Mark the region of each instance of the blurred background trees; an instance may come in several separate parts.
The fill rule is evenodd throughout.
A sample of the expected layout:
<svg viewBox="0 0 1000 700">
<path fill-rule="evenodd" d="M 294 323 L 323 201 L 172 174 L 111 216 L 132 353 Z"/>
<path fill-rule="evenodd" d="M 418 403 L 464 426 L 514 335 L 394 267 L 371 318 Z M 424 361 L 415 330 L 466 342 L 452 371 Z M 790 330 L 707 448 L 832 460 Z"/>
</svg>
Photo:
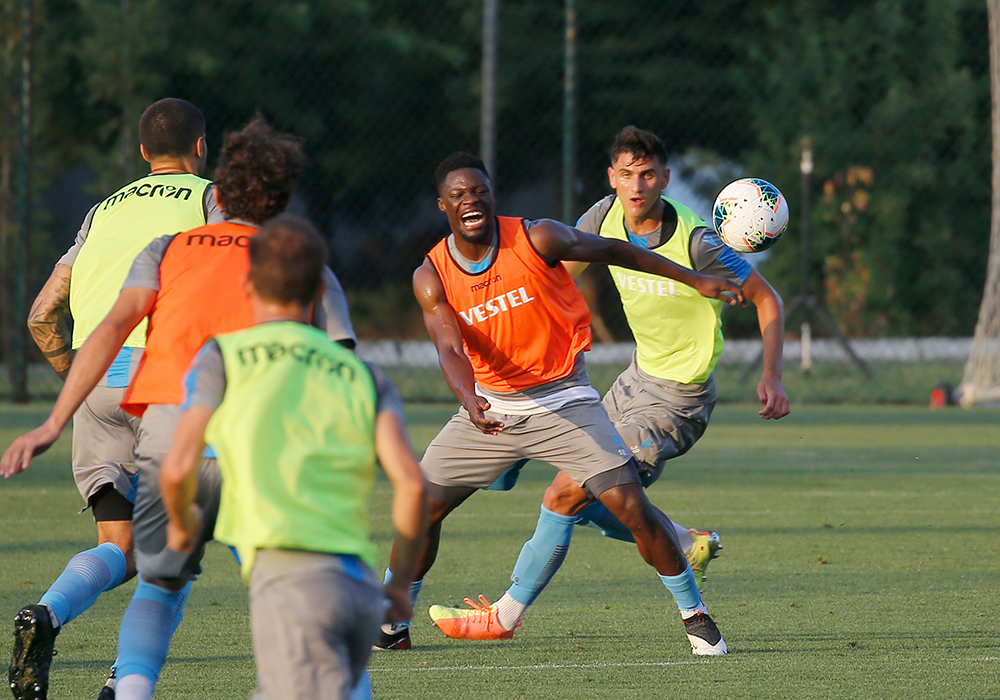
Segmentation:
<svg viewBox="0 0 1000 700">
<path fill-rule="evenodd" d="M 572 210 L 579 214 L 607 191 L 606 150 L 613 135 L 628 122 L 653 130 L 670 144 L 675 182 L 667 195 L 710 201 L 730 176 L 756 175 L 776 183 L 790 200 L 793 225 L 760 268 L 787 299 L 798 293 L 799 143 L 810 137 L 815 154 L 811 292 L 822 297 L 847 332 L 864 336 L 971 335 L 982 293 L 990 227 L 990 90 L 986 5 L 980 0 L 762 0 L 758 2 L 664 3 L 658 0 L 577 0 L 578 138 Z M 449 151 L 478 148 L 482 7 L 464 0 L 288 0 L 205 0 L 196 4 L 165 0 L 35 0 L 33 200 L 28 294 L 37 290 L 92 202 L 145 169 L 138 155 L 136 124 L 144 106 L 163 95 L 180 96 L 199 104 L 208 119 L 210 148 L 215 155 L 226 130 L 238 128 L 258 111 L 305 139 L 311 163 L 293 207 L 311 217 L 331 239 L 334 267 L 349 292 L 360 331 L 370 337 L 421 337 L 408 289 L 410 273 L 445 228 L 434 202 L 433 168 Z M 564 15 L 560 3 L 501 0 L 499 35 L 497 168 L 501 214 L 560 216 Z M 13 153 L 16 111 L 6 99 L 0 109 L 0 166 Z M 16 93 L 16 35 L 8 32 L 0 74 L 4 96 Z M 729 320 L 730 335 L 753 332 L 751 311 Z M 19 2 L 0 0 L 0 19 L 10 28 Z M 8 181 L 0 170 L 0 219 L 9 200 Z M 612 336 L 627 337 L 627 329 L 610 323 Z M 5 278 L 10 279 L 10 259 L 4 246 Z"/>
</svg>

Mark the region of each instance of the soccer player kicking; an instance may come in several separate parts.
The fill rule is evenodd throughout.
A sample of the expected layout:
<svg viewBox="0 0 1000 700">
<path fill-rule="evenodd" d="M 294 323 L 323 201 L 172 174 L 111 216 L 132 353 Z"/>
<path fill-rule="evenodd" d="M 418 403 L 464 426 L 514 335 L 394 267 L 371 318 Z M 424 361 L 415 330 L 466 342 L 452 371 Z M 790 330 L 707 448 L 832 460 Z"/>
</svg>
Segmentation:
<svg viewBox="0 0 1000 700">
<path fill-rule="evenodd" d="M 702 275 L 629 243 L 597 237 L 549 220 L 532 222 L 493 215 L 493 193 L 482 161 L 468 154 L 454 154 L 437 167 L 439 206 L 447 215 L 452 234 L 438 244 L 414 275 L 414 288 L 447 382 L 462 406 L 432 442 L 422 459 L 430 497 L 430 534 L 412 594 L 434 562 L 443 519 L 474 492 L 494 485 L 508 488 L 527 459 L 541 459 L 558 468 L 593 499 L 599 499 L 632 532 L 644 561 L 653 566 L 677 601 L 693 651 L 701 655 L 725 654 L 726 645 L 702 602 L 693 572 L 677 541 L 671 521 L 650 503 L 642 489 L 636 463 L 614 428 L 588 379 L 582 355 L 591 342 L 589 310 L 561 261 L 609 263 L 680 281 L 711 297 L 743 300 L 739 286 L 720 278 Z M 484 605 L 477 616 L 481 637 L 510 638 L 517 623 L 495 606 Z M 380 642 L 382 647 L 403 648 L 409 644 L 407 628 Z"/>
<path fill-rule="evenodd" d="M 215 529 L 216 538 L 238 548 L 244 577 L 251 585 L 251 620 L 259 681 L 258 698 L 266 700 L 349 699 L 363 673 L 389 604 L 389 619 L 402 620 L 411 616 L 409 588 L 426 535 L 425 481 L 407 437 L 400 398 L 388 379 L 308 324 L 311 306 L 321 291 L 326 246 L 307 221 L 286 215 L 270 220 L 250 242 L 250 268 L 245 287 L 253 308 L 254 327 L 208 340 L 188 373 L 186 406 L 159 478 L 168 516 L 168 547 L 188 552 L 197 544 L 202 515 L 193 502 L 197 487 L 197 467 L 207 439 L 216 452 L 222 477 L 222 498 Z M 376 474 L 376 457 L 394 485 L 395 577 L 383 590 L 373 570 L 378 554 L 369 537 L 368 499 Z"/>
<path fill-rule="evenodd" d="M 603 405 L 637 462 L 643 486 L 647 487 L 661 476 L 666 461 L 685 454 L 704 433 L 717 398 L 714 368 L 723 346 L 719 301 L 702 297 L 685 284 L 666 284 L 619 267 L 610 268 L 638 348 L 632 362 L 604 397 Z M 782 300 L 764 278 L 729 248 L 690 208 L 661 195 L 669 180 L 666 145 L 655 134 L 630 126 L 622 130 L 613 141 L 608 177 L 615 194 L 601 199 L 582 216 L 576 228 L 610 239 L 626 240 L 699 272 L 718 275 L 742 286 L 747 299 L 756 305 L 764 350 L 763 374 L 757 389 L 763 419 L 780 419 L 789 413 L 789 401 L 780 381 L 784 323 Z M 574 524 L 593 526 L 607 536 L 633 542 L 632 534 L 600 501 L 594 501 L 564 473 L 559 473 L 547 490 L 533 537 L 523 546 L 511 576 L 512 584 L 496 605 L 504 614 L 499 625 L 511 630 L 559 569 L 567 554 Z M 442 632 L 456 638 L 476 638 L 482 613 L 432 605 L 431 613 Z M 691 532 L 678 528 L 677 536 L 687 552 L 699 577 L 719 540 L 714 534 Z M 565 265 L 575 278 L 588 263 L 576 262 Z"/>
<path fill-rule="evenodd" d="M 223 220 L 210 182 L 200 176 L 206 163 L 205 120 L 198 107 L 182 99 L 168 98 L 157 101 L 145 110 L 139 122 L 140 152 L 150 167 L 150 174 L 123 187 L 90 209 L 70 250 L 61 258 L 32 305 L 27 324 L 34 340 L 61 379 L 69 372 L 72 350 L 81 347 L 112 306 L 135 256 L 157 237 Z M 74 479 L 96 522 L 98 546 L 74 556 L 36 605 L 27 605 L 15 616 L 13 653 L 8 678 L 15 700 L 42 700 L 47 697 L 48 671 L 55 639 L 64 625 L 88 609 L 104 591 L 110 590 L 135 576 L 132 518 L 136 476 L 135 455 L 138 419 L 123 412 L 118 405 L 141 357 L 146 337 L 146 324 L 140 324 L 128 337 L 108 369 L 73 416 L 72 464 Z M 67 332 L 66 321 L 73 317 L 72 336 Z"/>
<path fill-rule="evenodd" d="M 119 637 L 115 696 L 120 700 L 150 699 L 204 551 L 200 544 L 189 557 L 170 552 L 166 546 L 167 517 L 158 491 L 158 471 L 171 440 L 181 408 L 183 374 L 202 344 L 212 335 L 246 328 L 252 324 L 252 309 L 242 290 L 242 277 L 249 265 L 246 248 L 261 223 L 284 210 L 304 162 L 299 140 L 273 131 L 262 119 L 256 119 L 241 131 L 228 135 L 215 175 L 216 191 L 227 221 L 156 239 L 137 256 L 114 306 L 77 353 L 64 386 L 46 423 L 16 440 L 0 460 L 0 469 L 6 474 L 26 470 L 33 455 L 43 452 L 56 440 L 67 421 L 97 383 L 132 330 L 148 315 L 149 327 L 144 357 L 123 398 L 122 407 L 140 418 L 135 459 L 140 475 L 133 520 L 136 562 L 140 580 L 123 619 Z M 333 338 L 353 347 L 355 341 L 344 295 L 333 273 L 325 270 L 326 293 L 314 321 Z M 211 539 L 219 487 L 218 469 L 214 459 L 206 459 L 199 472 L 198 504 L 206 515 L 202 540 Z"/>
</svg>

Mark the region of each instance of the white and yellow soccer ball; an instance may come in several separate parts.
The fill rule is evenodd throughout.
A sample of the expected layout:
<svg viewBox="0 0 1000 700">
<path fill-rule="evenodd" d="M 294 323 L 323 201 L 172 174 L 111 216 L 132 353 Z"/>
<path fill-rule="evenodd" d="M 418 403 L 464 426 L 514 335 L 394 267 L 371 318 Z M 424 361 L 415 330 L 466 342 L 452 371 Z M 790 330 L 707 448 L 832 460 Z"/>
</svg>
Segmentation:
<svg viewBox="0 0 1000 700">
<path fill-rule="evenodd" d="M 713 207 L 713 222 L 716 230 L 727 245 L 738 252 L 747 253 L 761 252 L 771 247 L 781 236 L 787 227 L 789 219 L 789 212 L 786 199 L 774 185 L 760 178 L 743 178 L 728 184 L 719 194 Z"/>
</svg>

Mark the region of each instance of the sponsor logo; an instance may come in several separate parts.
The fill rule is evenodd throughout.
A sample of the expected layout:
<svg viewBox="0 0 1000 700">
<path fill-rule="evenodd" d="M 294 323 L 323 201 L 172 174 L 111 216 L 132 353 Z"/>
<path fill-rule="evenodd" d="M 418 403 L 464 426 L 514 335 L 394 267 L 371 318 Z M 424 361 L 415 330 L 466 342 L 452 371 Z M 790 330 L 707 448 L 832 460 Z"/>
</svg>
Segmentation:
<svg viewBox="0 0 1000 700">
<path fill-rule="evenodd" d="M 243 235 L 234 237 L 230 235 L 225 235 L 217 237 L 213 235 L 204 233 L 191 233 L 187 235 L 187 246 L 193 245 L 224 246 L 235 245 L 242 248 L 248 247 L 251 237 Z"/>
<path fill-rule="evenodd" d="M 534 301 L 534 297 L 529 296 L 524 286 L 492 298 L 481 304 L 459 312 L 462 319 L 471 327 L 475 322 L 484 322 L 488 319 L 500 313 L 509 311 L 513 308 Z"/>
<path fill-rule="evenodd" d="M 626 290 L 662 297 L 681 296 L 677 288 L 677 284 L 673 279 L 655 278 L 649 278 L 628 274 L 620 270 L 615 270 L 615 280 L 620 290 Z"/>
<path fill-rule="evenodd" d="M 480 291 L 484 289 L 497 282 L 501 281 L 502 277 L 498 274 L 496 276 L 489 278 L 484 281 L 474 285 L 470 285 L 470 291 Z"/>
<path fill-rule="evenodd" d="M 106 210 L 120 203 L 133 196 L 170 198 L 188 200 L 193 192 L 190 188 L 166 184 L 158 184 L 144 183 L 138 186 L 133 185 L 126 190 L 121 191 L 106 199 L 103 204 L 102 210 Z"/>
<path fill-rule="evenodd" d="M 288 346 L 279 342 L 259 343 L 239 348 L 237 354 L 241 365 L 253 365 L 259 362 L 272 362 L 284 359 L 291 359 L 329 374 L 337 373 L 349 381 L 354 379 L 355 375 L 353 367 L 324 353 L 319 349 L 308 346 L 304 343 L 294 343 Z"/>
</svg>

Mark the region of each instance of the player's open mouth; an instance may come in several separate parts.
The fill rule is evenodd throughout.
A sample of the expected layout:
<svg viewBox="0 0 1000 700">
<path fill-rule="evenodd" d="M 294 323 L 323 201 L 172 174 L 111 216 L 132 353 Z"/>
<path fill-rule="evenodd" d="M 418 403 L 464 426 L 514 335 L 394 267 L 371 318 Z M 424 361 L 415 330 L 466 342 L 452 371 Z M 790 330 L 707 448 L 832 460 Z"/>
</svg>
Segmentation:
<svg viewBox="0 0 1000 700">
<path fill-rule="evenodd" d="M 462 215 L 461 220 L 464 225 L 468 228 L 476 228 L 482 225 L 485 220 L 485 215 L 481 212 L 472 212 Z"/>
</svg>

